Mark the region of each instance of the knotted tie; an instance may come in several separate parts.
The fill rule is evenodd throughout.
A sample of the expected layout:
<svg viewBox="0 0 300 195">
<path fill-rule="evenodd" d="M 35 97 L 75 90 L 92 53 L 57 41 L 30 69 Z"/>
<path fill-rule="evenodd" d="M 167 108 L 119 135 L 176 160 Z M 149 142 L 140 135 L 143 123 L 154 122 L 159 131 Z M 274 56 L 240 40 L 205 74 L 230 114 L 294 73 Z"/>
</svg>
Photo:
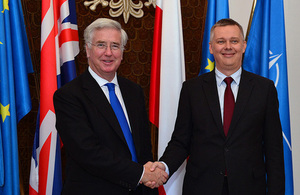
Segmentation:
<svg viewBox="0 0 300 195">
<path fill-rule="evenodd" d="M 223 125 L 225 136 L 227 136 L 231 121 L 234 109 L 235 103 L 234 97 L 233 93 L 231 89 L 231 84 L 233 80 L 231 77 L 226 77 L 224 80 L 227 85 L 225 90 L 224 99 L 224 106 L 223 121 Z"/>
<path fill-rule="evenodd" d="M 113 109 L 123 132 L 125 138 L 130 151 L 132 156 L 132 160 L 136 162 L 137 162 L 137 159 L 135 147 L 133 141 L 132 135 L 126 118 L 124 112 L 120 103 L 115 93 L 115 84 L 113 83 L 107 83 L 106 86 L 108 87 L 109 93 L 110 102 Z"/>
</svg>

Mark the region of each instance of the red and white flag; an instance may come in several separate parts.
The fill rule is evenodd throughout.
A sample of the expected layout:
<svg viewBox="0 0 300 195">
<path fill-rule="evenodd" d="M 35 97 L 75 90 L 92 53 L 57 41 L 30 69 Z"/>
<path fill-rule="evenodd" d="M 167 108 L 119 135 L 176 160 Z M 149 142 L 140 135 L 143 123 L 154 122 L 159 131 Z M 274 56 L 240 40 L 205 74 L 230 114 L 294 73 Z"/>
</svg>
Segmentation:
<svg viewBox="0 0 300 195">
<path fill-rule="evenodd" d="M 75 4 L 75 0 L 42 0 L 42 12 L 41 35 L 41 57 L 40 80 L 40 107 L 32 154 L 29 187 L 29 195 L 35 195 L 39 194 L 44 195 L 57 195 L 61 194 L 62 185 L 61 160 L 60 152 L 61 142 L 55 127 L 56 120 L 53 102 L 53 95 L 57 88 L 76 77 L 75 57 L 79 52 L 79 44 Z"/>
<path fill-rule="evenodd" d="M 183 42 L 183 38 L 181 16 L 181 11 L 180 0 L 157 0 L 156 5 L 155 22 L 153 44 L 151 75 L 150 86 L 149 109 L 149 121 L 158 127 L 158 157 L 161 157 L 170 139 L 174 129 L 180 92 L 182 84 L 185 79 L 185 68 Z M 172 176 L 164 186 L 159 188 L 160 195 L 182 195 L 182 187 L 185 170 L 185 162 Z"/>
</svg>

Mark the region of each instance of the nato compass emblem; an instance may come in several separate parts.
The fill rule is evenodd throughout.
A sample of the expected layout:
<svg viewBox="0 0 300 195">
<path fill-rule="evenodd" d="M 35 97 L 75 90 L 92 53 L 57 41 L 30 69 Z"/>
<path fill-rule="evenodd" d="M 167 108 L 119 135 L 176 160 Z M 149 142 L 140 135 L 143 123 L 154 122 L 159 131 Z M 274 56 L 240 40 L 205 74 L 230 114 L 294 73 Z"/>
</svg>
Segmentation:
<svg viewBox="0 0 300 195">
<path fill-rule="evenodd" d="M 271 80 L 275 81 L 274 82 L 276 88 L 279 80 L 280 71 L 278 61 L 281 56 L 282 56 L 282 52 L 281 54 L 273 54 L 271 50 L 269 50 L 270 57 L 269 58 L 270 62 L 269 60 L 269 70 L 273 69 L 271 68 L 275 69 L 273 67 L 275 64 L 276 74 L 276 78 Z"/>
</svg>

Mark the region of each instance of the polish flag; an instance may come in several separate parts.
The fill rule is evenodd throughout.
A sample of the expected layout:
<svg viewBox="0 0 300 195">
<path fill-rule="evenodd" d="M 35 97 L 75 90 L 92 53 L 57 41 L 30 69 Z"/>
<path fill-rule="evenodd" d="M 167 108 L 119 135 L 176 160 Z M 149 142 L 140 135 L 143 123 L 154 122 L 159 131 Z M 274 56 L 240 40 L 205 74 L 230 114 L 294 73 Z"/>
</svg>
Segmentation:
<svg viewBox="0 0 300 195">
<path fill-rule="evenodd" d="M 183 38 L 181 16 L 181 11 L 180 0 L 157 0 L 156 4 L 155 21 L 152 60 L 150 86 L 149 109 L 149 119 L 151 123 L 158 127 L 158 157 L 161 157 L 170 139 L 174 129 L 180 92 L 182 84 L 185 79 L 185 66 L 184 57 Z M 185 163 L 178 169 L 172 176 L 165 185 L 159 188 L 159 195 L 182 195 L 182 190 L 183 180 L 185 172 Z"/>
</svg>

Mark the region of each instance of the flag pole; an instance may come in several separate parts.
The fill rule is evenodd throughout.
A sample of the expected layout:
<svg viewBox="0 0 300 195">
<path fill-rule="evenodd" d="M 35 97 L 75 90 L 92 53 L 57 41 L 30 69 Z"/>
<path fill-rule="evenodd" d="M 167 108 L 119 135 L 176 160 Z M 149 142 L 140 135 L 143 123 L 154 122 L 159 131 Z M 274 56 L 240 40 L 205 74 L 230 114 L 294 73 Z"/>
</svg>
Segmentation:
<svg viewBox="0 0 300 195">
<path fill-rule="evenodd" d="M 151 136 L 152 148 L 153 160 L 156 161 L 158 160 L 158 129 L 155 125 L 151 123 L 150 125 L 151 129 Z"/>
<path fill-rule="evenodd" d="M 258 0 L 253 0 L 252 9 L 251 10 L 250 17 L 247 29 L 246 38 L 246 42 L 248 39 L 248 34 L 249 36 L 251 26 L 254 13 L 257 1 Z"/>
</svg>

